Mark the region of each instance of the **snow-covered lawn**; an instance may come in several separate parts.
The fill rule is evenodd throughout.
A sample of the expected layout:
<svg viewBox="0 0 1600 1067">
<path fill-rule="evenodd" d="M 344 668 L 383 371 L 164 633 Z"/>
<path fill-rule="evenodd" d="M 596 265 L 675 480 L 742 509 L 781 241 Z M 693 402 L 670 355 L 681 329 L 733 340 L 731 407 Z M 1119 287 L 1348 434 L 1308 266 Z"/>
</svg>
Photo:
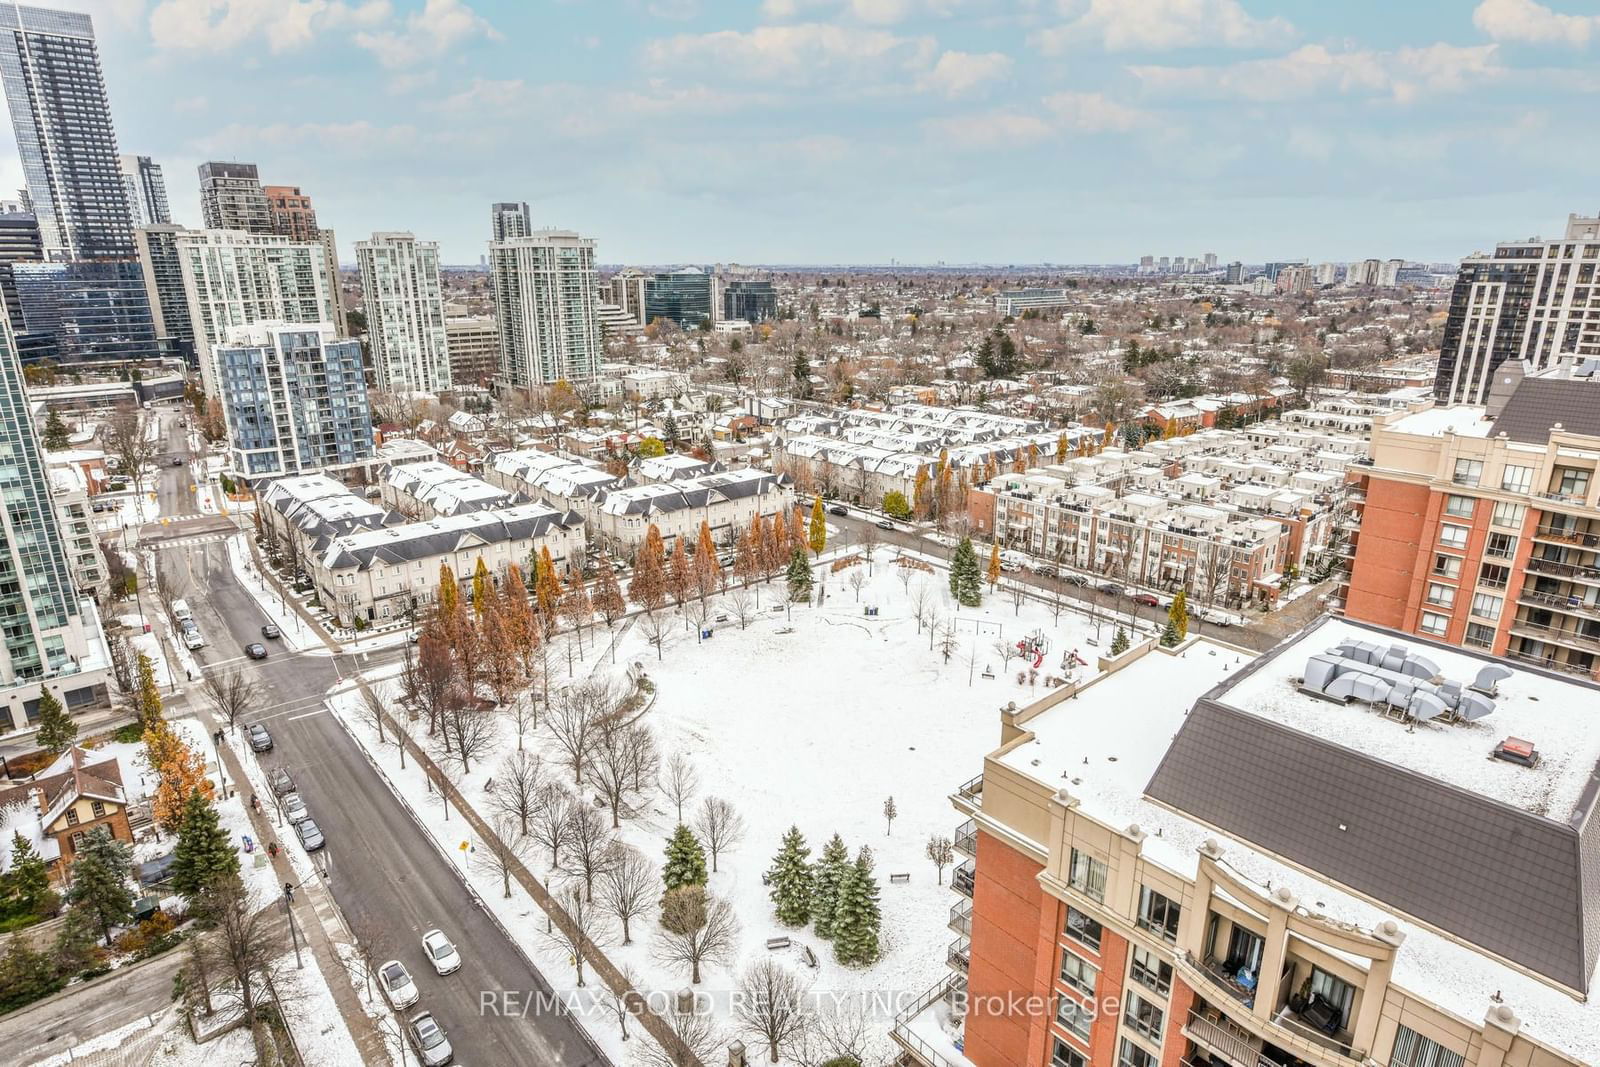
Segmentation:
<svg viewBox="0 0 1600 1067">
<path fill-rule="evenodd" d="M 960 818 L 947 799 L 998 742 L 998 708 L 1013 700 L 1020 706 L 1047 694 L 1046 677 L 1066 674 L 1062 660 L 1076 649 L 1087 664 L 1071 664 L 1078 681 L 1095 673 L 1094 625 L 1086 617 L 1029 599 L 1018 606 L 1002 592 L 973 609 L 952 603 L 945 570 L 912 570 L 906 583 L 889 553 L 880 552 L 860 596 L 823 561 L 824 604 L 785 610 L 778 584 L 760 589 L 762 610 L 741 629 L 729 595 L 713 609 L 712 636 L 704 641 L 672 609 L 659 657 L 636 618 L 620 641 L 614 667 L 604 652 L 610 636 L 603 625 L 589 632 L 571 676 L 611 678 L 621 687 L 631 664 L 655 686 L 654 704 L 642 720 L 655 732 L 664 758 L 683 752 L 696 764 L 701 786 L 684 813 L 689 820 L 705 796 L 732 801 L 747 826 L 741 843 L 721 856 L 709 890 L 733 903 L 742 928 L 731 966 L 705 966 L 702 986 L 723 1010 L 744 966 L 768 956 L 767 939 L 787 935 L 792 946 L 770 954 L 795 970 L 823 1004 L 854 998 L 874 1012 L 880 1052 L 887 1053 L 891 1016 L 947 974 L 948 914 L 959 898 L 924 855 L 931 835 L 951 836 Z M 798 825 L 815 855 L 835 831 L 852 850 L 871 847 L 880 889 L 882 958 L 870 968 L 845 968 L 811 929 L 791 930 L 778 925 L 762 879 L 788 826 Z M 465 825 L 457 816 L 446 822 L 412 761 L 402 772 L 393 746 L 378 750 L 357 692 L 336 693 L 333 706 L 450 856 L 460 858 Z M 546 938 L 541 914 L 517 889 L 507 902 L 495 877 L 473 869 L 467 871 L 485 902 L 535 958 L 558 991 L 574 987 L 568 954 Z M 674 990 L 686 986 L 687 972 L 653 959 L 654 916 L 635 924 L 632 945 L 607 948 L 613 962 L 636 971 L 645 990 Z M 624 821 L 619 835 L 659 864 L 676 819 L 671 802 L 654 788 Z M 498 743 L 459 786 L 482 816 L 491 817 L 485 784 L 517 749 L 513 726 L 500 720 Z M 541 727 L 525 743 L 544 757 L 546 776 L 570 782 L 550 733 Z M 568 682 L 565 638 L 558 638 L 549 662 L 552 694 Z M 1043 652 L 1003 660 L 994 646 L 1034 638 Z M 387 706 L 395 707 L 394 669 L 371 677 Z M 587 1021 L 597 1038 L 614 1040 L 616 1023 L 601 1012 Z M 526 862 L 542 879 L 550 876 L 548 856 L 532 845 Z M 924 585 L 930 604 L 920 634 L 914 606 Z M 882 808 L 891 795 L 899 812 L 890 832 Z M 812 949 L 818 964 L 808 966 L 801 945 Z"/>
</svg>

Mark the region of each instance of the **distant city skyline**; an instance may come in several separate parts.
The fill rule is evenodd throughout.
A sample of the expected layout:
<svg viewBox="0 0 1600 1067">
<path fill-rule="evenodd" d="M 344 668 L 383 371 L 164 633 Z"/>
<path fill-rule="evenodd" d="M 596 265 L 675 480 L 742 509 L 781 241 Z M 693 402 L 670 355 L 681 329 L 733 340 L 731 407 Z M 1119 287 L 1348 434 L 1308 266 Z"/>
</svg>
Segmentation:
<svg viewBox="0 0 1600 1067">
<path fill-rule="evenodd" d="M 527 201 L 532 226 L 572 229 L 594 239 L 601 263 L 935 264 L 1135 263 L 1142 254 L 1214 250 L 1223 261 L 1390 259 L 1450 262 L 1512 238 L 1553 235 L 1569 213 L 1594 213 L 1600 144 L 1579 136 L 1599 92 L 1600 14 L 1578 0 L 1316 4 L 1259 0 L 763 0 L 620 0 L 600 14 L 588 5 L 475 0 L 309 3 L 304 0 L 60 0 L 51 6 L 93 15 L 121 153 L 150 157 L 164 171 L 174 221 L 200 225 L 197 167 L 208 160 L 257 162 L 263 184 L 295 184 L 316 200 L 320 224 L 340 233 L 339 262 L 354 264 L 354 241 L 376 231 L 409 230 L 439 244 L 442 263 L 475 265 L 487 251 L 492 203 Z M 10 129 L 0 134 L 0 196 L 23 184 Z M 1537 168 L 1497 165 L 1507 159 L 1554 161 Z"/>
</svg>

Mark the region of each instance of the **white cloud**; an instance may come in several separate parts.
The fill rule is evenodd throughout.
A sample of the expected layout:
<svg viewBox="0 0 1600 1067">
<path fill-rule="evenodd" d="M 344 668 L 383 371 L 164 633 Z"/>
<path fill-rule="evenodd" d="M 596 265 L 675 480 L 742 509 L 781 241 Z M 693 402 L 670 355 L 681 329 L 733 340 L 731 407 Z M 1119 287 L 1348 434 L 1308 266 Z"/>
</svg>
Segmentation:
<svg viewBox="0 0 1600 1067">
<path fill-rule="evenodd" d="M 902 37 L 885 31 L 849 29 L 829 24 L 808 23 L 782 26 L 762 26 L 748 32 L 721 31 L 697 35 L 679 35 L 651 42 L 645 49 L 646 58 L 654 66 L 713 71 L 749 80 L 803 83 L 836 83 L 843 78 L 893 79 L 897 72 L 923 73 L 931 66 L 937 46 L 931 37 Z"/>
<path fill-rule="evenodd" d="M 1533 0 L 1484 0 L 1473 12 L 1473 23 L 1493 40 L 1526 43 L 1557 43 L 1581 48 L 1600 36 L 1600 15 L 1571 15 L 1559 13 Z"/>
<path fill-rule="evenodd" d="M 893 25 L 914 16 L 948 17 L 969 4 L 972 0 L 763 0 L 761 10 L 764 17 L 780 21 L 796 18 L 811 12 L 823 10 L 836 10 L 860 22 L 877 25 Z"/>
<path fill-rule="evenodd" d="M 1012 60 L 1001 52 L 971 53 L 956 51 L 947 51 L 941 54 L 931 70 L 925 75 L 920 84 L 953 97 L 964 94 L 985 83 L 1006 76 L 1012 68 Z"/>
<path fill-rule="evenodd" d="M 320 34 L 376 26 L 393 16 L 388 0 L 364 0 L 355 4 L 335 0 L 160 0 L 150 13 L 149 26 L 155 47 L 181 50 L 198 49 L 226 52 L 258 37 L 264 38 L 272 52 L 310 45 Z"/>
<path fill-rule="evenodd" d="M 1129 69 L 1149 91 L 1165 94 L 1266 101 L 1292 100 L 1327 92 L 1357 95 L 1388 95 L 1398 102 L 1409 102 L 1424 93 L 1458 92 L 1475 83 L 1495 78 L 1502 74 L 1495 45 L 1461 46 L 1442 44 L 1384 52 L 1359 49 L 1336 51 L 1320 44 L 1303 46 L 1283 56 L 1219 66 L 1133 66 Z"/>
<path fill-rule="evenodd" d="M 1001 147 L 1016 147 L 1046 140 L 1054 134 L 1052 125 L 1040 116 L 1000 111 L 983 114 L 944 117 L 927 120 L 923 125 L 925 130 L 932 138 L 962 149 L 985 149 Z"/>
<path fill-rule="evenodd" d="M 1061 92 L 1044 98 L 1043 103 L 1064 128 L 1083 133 L 1125 132 L 1147 123 L 1150 117 L 1146 113 L 1111 100 L 1100 93 Z"/>
<path fill-rule="evenodd" d="M 384 66 L 403 67 L 437 57 L 474 38 L 499 39 L 500 35 L 489 23 L 461 0 L 426 0 L 423 10 L 407 15 L 402 28 L 356 34 L 356 43 L 374 54 Z"/>
<path fill-rule="evenodd" d="M 1281 17 L 1256 18 L 1248 13 L 1237 0 L 1090 0 L 1087 11 L 1063 25 L 1041 30 L 1032 36 L 1031 43 L 1047 54 L 1059 54 L 1078 44 L 1099 44 L 1111 51 L 1157 51 L 1202 46 L 1248 48 L 1280 45 L 1294 38 L 1294 26 Z"/>
</svg>

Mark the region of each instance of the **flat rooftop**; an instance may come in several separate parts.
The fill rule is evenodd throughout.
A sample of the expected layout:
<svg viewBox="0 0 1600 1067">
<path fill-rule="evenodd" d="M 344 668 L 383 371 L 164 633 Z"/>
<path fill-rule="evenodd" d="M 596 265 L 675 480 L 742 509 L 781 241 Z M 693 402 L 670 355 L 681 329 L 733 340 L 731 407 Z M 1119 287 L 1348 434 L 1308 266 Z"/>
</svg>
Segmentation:
<svg viewBox="0 0 1600 1067">
<path fill-rule="evenodd" d="M 1461 436 L 1484 438 L 1488 437 L 1494 422 L 1486 418 L 1486 411 L 1482 406 L 1468 405 L 1457 405 L 1445 407 L 1436 407 L 1407 415 L 1387 424 L 1387 430 L 1422 436 L 1440 436 L 1448 431 Z"/>
</svg>

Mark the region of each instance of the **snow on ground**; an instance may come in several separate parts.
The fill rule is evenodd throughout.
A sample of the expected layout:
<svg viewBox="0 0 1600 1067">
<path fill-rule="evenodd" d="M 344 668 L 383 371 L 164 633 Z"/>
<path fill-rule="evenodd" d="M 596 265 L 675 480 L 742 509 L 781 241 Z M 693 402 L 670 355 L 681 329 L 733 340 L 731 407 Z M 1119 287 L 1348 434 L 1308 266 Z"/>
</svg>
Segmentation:
<svg viewBox="0 0 1600 1067">
<path fill-rule="evenodd" d="M 709 888 L 732 902 L 742 924 L 742 939 L 733 967 L 704 967 L 703 990 L 722 995 L 735 986 L 741 967 L 767 955 L 766 939 L 788 935 L 793 947 L 777 954 L 807 981 L 820 1001 L 869 995 L 885 1054 L 890 1017 L 946 975 L 947 915 L 959 898 L 924 855 L 930 835 L 950 836 L 960 820 L 947 798 L 998 742 L 996 708 L 1045 696 L 1045 675 L 1060 674 L 1063 654 L 1079 648 L 1089 664 L 1075 667 L 1078 680 L 1094 674 L 1093 624 L 1087 617 L 1027 599 L 1018 607 L 1006 595 L 987 596 L 979 609 L 957 608 L 948 597 L 947 571 L 912 571 L 903 586 L 898 565 L 880 554 L 858 600 L 843 574 L 825 573 L 825 604 L 783 610 L 777 585 L 761 588 L 762 611 L 741 631 L 729 596 L 715 609 L 728 615 L 703 643 L 672 610 L 660 657 L 635 619 L 620 642 L 614 668 L 605 656 L 606 630 L 591 631 L 572 675 L 622 677 L 637 662 L 655 685 L 655 701 L 645 720 L 657 734 L 664 756 L 681 751 L 695 760 L 705 795 L 732 800 L 747 824 L 742 844 L 722 856 Z M 853 852 L 865 844 L 874 852 L 883 916 L 883 958 L 869 969 L 844 968 L 814 932 L 779 927 L 761 879 L 790 823 L 798 824 L 815 854 L 836 830 Z M 468 870 L 482 897 L 532 955 L 558 991 L 573 988 L 573 967 L 543 933 L 542 916 L 518 889 L 507 902 L 493 877 Z M 393 747 L 373 756 L 450 856 L 459 859 L 464 823 L 445 819 L 412 762 L 401 772 Z M 676 817 L 667 798 L 652 790 L 639 811 L 623 821 L 621 836 L 659 864 Z M 653 920 L 635 924 L 634 945 L 607 949 L 614 963 L 636 969 L 643 989 L 672 990 L 682 986 L 687 975 L 652 958 Z M 495 755 L 476 764 L 460 788 L 487 818 L 484 784 L 516 747 L 512 726 L 502 721 Z M 993 646 L 1037 634 L 1046 642 L 1034 684 L 1016 682 L 1021 659 L 1004 662 Z M 942 629 L 953 625 L 955 640 L 948 663 L 914 619 L 913 603 L 925 583 Z M 375 735 L 362 722 L 359 694 L 344 691 L 333 698 L 334 707 L 364 746 L 375 749 Z M 527 743 L 544 754 L 548 775 L 564 778 L 551 737 L 541 729 Z M 548 679 L 553 692 L 567 679 L 565 639 L 557 639 Z M 616 1026 L 602 1013 L 589 1026 L 603 1042 Z M 532 848 L 528 866 L 547 879 L 548 858 Z M 881 811 L 891 794 L 899 811 L 890 834 Z M 818 959 L 815 971 L 804 964 L 800 946 L 809 946 Z M 392 705 L 393 682 L 375 682 Z M 891 885 L 890 874 L 909 874 L 908 884 Z"/>
</svg>

